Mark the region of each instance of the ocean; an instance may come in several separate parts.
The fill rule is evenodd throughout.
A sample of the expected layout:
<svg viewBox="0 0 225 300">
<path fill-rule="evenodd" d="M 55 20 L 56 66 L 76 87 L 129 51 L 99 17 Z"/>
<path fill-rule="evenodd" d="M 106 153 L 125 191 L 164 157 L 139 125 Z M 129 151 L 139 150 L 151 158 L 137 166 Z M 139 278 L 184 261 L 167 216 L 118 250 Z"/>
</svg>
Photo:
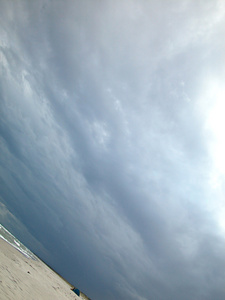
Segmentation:
<svg viewBox="0 0 225 300">
<path fill-rule="evenodd" d="M 37 260 L 37 257 L 25 246 L 15 237 L 2 225 L 0 223 L 0 238 L 4 239 L 7 242 L 19 251 L 28 258 L 30 258 L 34 260 Z"/>
</svg>

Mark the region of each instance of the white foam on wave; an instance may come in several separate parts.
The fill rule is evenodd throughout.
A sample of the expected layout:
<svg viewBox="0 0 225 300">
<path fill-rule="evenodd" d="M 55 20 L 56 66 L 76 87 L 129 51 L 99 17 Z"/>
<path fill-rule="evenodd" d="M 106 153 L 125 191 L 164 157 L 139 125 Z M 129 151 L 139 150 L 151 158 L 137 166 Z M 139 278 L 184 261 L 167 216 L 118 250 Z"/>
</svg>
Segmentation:
<svg viewBox="0 0 225 300">
<path fill-rule="evenodd" d="M 31 258 L 31 259 L 35 260 L 37 259 L 35 255 L 27 248 L 18 240 L 7 230 L 4 226 L 0 225 L 1 226 L 0 229 L 2 229 L 10 235 L 13 239 L 13 241 L 11 241 L 6 238 L 0 233 L 0 238 L 1 238 L 6 241 L 6 242 L 12 246 L 29 259 Z"/>
<path fill-rule="evenodd" d="M 18 246 L 20 246 L 20 243 L 18 242 L 14 239 L 14 243 Z"/>
<path fill-rule="evenodd" d="M 1 238 L 6 241 L 6 242 L 12 246 L 28 258 L 30 258 L 35 259 L 24 250 L 20 248 L 13 243 L 10 242 L 0 234 L 0 238 Z M 19 244 L 18 242 L 17 245 Z"/>
</svg>

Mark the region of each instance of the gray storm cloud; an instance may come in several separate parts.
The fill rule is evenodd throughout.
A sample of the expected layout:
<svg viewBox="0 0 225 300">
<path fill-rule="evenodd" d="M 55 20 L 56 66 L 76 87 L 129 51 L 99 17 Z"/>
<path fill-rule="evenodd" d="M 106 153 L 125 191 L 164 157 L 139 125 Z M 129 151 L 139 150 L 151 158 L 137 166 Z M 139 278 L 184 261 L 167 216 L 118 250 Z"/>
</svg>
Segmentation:
<svg viewBox="0 0 225 300">
<path fill-rule="evenodd" d="M 210 124 L 211 108 L 215 106 L 218 111 L 224 111 L 222 100 L 225 94 L 222 85 L 224 77 L 224 1 L 56 1 L 0 1 L 0 74 L 1 78 L 0 93 L 0 138 L 1 222 L 13 232 L 36 253 L 67 279 L 94 299 L 225 299 L 224 280 L 225 261 L 224 250 L 224 224 L 221 217 L 224 211 L 224 170 L 215 164 L 215 150 L 221 145 L 215 142 L 218 135 Z"/>
</svg>

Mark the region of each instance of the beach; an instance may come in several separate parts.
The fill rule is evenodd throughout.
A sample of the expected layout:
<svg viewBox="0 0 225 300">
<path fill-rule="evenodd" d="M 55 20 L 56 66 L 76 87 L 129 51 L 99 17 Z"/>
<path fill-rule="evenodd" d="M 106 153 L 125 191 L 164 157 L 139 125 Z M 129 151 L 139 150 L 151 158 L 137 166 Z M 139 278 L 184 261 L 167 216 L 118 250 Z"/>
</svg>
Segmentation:
<svg viewBox="0 0 225 300">
<path fill-rule="evenodd" d="M 33 259 L 26 256 L 0 237 L 0 299 L 3 300 L 7 299 L 12 300 L 38 300 L 36 299 L 48 300 L 52 299 L 57 300 L 70 299 L 76 300 L 83 299 L 70 290 L 72 286 L 51 269 L 38 258 Z"/>
</svg>

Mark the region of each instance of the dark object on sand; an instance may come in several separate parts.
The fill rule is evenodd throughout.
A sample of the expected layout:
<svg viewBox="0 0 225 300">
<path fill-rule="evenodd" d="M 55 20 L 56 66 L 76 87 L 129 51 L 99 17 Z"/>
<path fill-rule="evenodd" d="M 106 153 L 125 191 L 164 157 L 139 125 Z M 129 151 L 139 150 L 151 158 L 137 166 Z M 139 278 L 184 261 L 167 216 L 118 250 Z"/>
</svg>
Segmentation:
<svg viewBox="0 0 225 300">
<path fill-rule="evenodd" d="M 75 288 L 71 290 L 79 296 L 80 296 L 80 290 L 76 288 Z"/>
</svg>

